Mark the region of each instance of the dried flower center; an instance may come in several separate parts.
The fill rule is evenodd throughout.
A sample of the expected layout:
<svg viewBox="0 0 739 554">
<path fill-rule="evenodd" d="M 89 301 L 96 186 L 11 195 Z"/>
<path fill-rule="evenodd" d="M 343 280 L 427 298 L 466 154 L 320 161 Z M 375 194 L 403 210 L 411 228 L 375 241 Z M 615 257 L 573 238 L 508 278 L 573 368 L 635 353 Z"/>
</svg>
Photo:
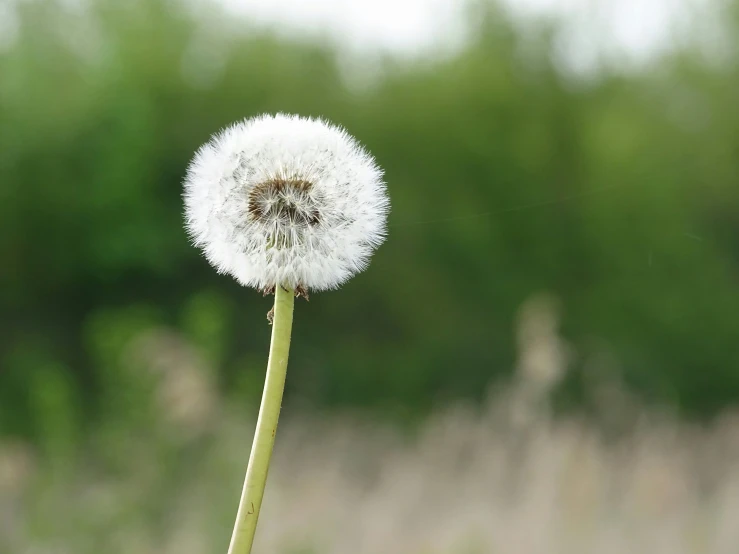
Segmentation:
<svg viewBox="0 0 739 554">
<path fill-rule="evenodd" d="M 285 246 L 291 246 L 296 241 L 301 240 L 303 231 L 309 227 L 319 225 L 321 218 L 316 201 L 310 193 L 313 185 L 308 181 L 300 179 L 287 179 L 275 178 L 255 186 L 250 190 L 248 198 L 248 213 L 257 221 L 273 228 L 273 233 L 269 242 Z"/>
</svg>

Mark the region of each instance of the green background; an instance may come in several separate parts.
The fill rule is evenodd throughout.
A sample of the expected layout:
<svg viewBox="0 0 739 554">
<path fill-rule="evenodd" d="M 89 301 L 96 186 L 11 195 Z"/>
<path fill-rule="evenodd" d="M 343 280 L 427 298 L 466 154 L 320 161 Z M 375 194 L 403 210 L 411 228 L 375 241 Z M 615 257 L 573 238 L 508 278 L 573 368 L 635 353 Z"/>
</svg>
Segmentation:
<svg viewBox="0 0 739 554">
<path fill-rule="evenodd" d="M 393 418 L 412 418 L 455 398 L 482 399 L 491 385 L 504 382 L 515 366 L 514 324 L 517 310 L 529 296 L 547 291 L 562 302 L 562 332 L 576 353 L 557 395 L 563 410 L 582 407 L 594 359 L 608 358 L 608 370 L 647 402 L 667 405 L 690 417 L 705 417 L 739 400 L 739 58 L 737 6 L 727 2 L 721 19 L 726 28 L 720 57 L 703 54 L 695 37 L 685 36 L 671 52 L 638 67 L 605 63 L 598 73 L 577 76 L 557 63 L 552 51 L 558 24 L 541 21 L 520 31 L 497 9 L 480 2 L 469 9 L 470 40 L 457 51 L 415 59 L 355 57 L 349 72 L 338 48 L 326 39 L 277 36 L 246 28 L 213 9 L 196 15 L 170 2 L 95 0 L 83 14 L 43 1 L 20 4 L 18 37 L 0 53 L 0 433 L 74 444 L 91 424 L 113 414 L 137 416 L 147 388 L 123 370 L 126 344 L 152 326 L 174 328 L 204 353 L 224 394 L 244 403 L 259 398 L 267 352 L 269 300 L 216 273 L 190 244 L 183 230 L 181 182 L 194 151 L 222 126 L 246 116 L 279 111 L 324 117 L 344 126 L 366 146 L 385 170 L 392 203 L 388 240 L 373 257 L 371 267 L 340 290 L 297 301 L 287 400 L 325 408 L 358 408 Z"/>
</svg>

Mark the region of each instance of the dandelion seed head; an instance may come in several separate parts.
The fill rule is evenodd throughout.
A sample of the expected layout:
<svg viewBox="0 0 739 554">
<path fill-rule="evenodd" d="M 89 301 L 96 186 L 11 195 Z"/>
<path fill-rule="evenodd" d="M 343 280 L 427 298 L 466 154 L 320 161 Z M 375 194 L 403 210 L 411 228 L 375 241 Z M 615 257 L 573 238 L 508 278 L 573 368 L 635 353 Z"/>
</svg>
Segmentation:
<svg viewBox="0 0 739 554">
<path fill-rule="evenodd" d="M 343 129 L 321 120 L 281 114 L 246 119 L 218 133 L 197 152 L 188 169 L 184 185 L 186 227 L 195 245 L 202 249 L 209 262 L 221 272 L 230 274 L 242 284 L 264 290 L 277 285 L 316 290 L 336 288 L 368 265 L 372 253 L 384 241 L 389 203 L 381 170 L 363 147 Z"/>
</svg>

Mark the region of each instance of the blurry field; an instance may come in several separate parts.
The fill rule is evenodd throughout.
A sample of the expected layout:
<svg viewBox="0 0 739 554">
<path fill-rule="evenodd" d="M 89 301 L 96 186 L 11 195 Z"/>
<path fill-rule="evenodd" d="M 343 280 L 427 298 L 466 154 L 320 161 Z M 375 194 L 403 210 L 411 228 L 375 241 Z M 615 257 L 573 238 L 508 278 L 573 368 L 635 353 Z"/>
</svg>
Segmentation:
<svg viewBox="0 0 739 554">
<path fill-rule="evenodd" d="M 193 153 L 215 130 L 247 116 L 280 111 L 326 117 L 357 136 L 384 168 L 392 201 L 388 237 L 366 273 L 341 290 L 301 304 L 296 315 L 285 405 L 254 554 L 666 554 L 739 552 L 739 115 L 739 0 L 648 2 L 691 9 L 660 51 L 639 62 L 614 49 L 598 23 L 619 0 L 592 2 L 593 17 L 514 17 L 496 0 L 463 1 L 462 42 L 425 48 L 417 57 L 353 51 L 335 38 L 234 17 L 211 2 L 164 0 L 0 0 L 0 554 L 226 554 L 247 463 L 268 348 L 267 300 L 213 271 L 183 232 L 182 179 Z M 628 36 L 643 38 L 653 12 L 628 8 Z M 396 34 L 399 2 L 372 18 Z"/>
<path fill-rule="evenodd" d="M 485 409 L 457 406 L 442 409 L 413 431 L 364 421 L 360 416 L 334 414 L 325 418 L 290 405 L 286 407 L 258 534 L 256 552 L 282 554 L 382 554 L 573 553 L 735 553 L 739 537 L 739 415 L 727 414 L 705 428 L 680 423 L 665 414 L 643 411 L 615 384 L 602 383 L 591 390 L 597 415 L 587 421 L 551 416 L 547 399 L 570 352 L 557 338 L 555 305 L 545 297 L 533 299 L 521 310 L 518 329 L 519 359 L 515 380 L 506 389 L 492 393 Z M 19 441 L 0 443 L 0 553 L 187 553 L 225 552 L 246 465 L 256 407 L 235 409 L 220 398 L 198 353 L 170 330 L 154 329 L 130 342 L 124 362 L 128 372 L 148 384 L 149 406 L 95 424 L 84 447 L 50 443 L 34 449 Z"/>
</svg>

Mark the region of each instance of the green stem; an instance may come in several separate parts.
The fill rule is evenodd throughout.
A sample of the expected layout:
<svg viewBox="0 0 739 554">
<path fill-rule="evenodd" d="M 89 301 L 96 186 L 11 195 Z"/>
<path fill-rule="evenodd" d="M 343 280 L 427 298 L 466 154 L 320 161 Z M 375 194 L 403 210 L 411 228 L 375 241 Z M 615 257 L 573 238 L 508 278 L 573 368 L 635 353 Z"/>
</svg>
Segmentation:
<svg viewBox="0 0 739 554">
<path fill-rule="evenodd" d="M 286 290 L 278 285 L 275 292 L 275 302 L 270 351 L 263 395 L 245 480 L 228 554 L 249 554 L 251 551 L 265 487 L 282 400 L 289 352 L 294 303 L 294 291 L 290 289 Z"/>
</svg>

